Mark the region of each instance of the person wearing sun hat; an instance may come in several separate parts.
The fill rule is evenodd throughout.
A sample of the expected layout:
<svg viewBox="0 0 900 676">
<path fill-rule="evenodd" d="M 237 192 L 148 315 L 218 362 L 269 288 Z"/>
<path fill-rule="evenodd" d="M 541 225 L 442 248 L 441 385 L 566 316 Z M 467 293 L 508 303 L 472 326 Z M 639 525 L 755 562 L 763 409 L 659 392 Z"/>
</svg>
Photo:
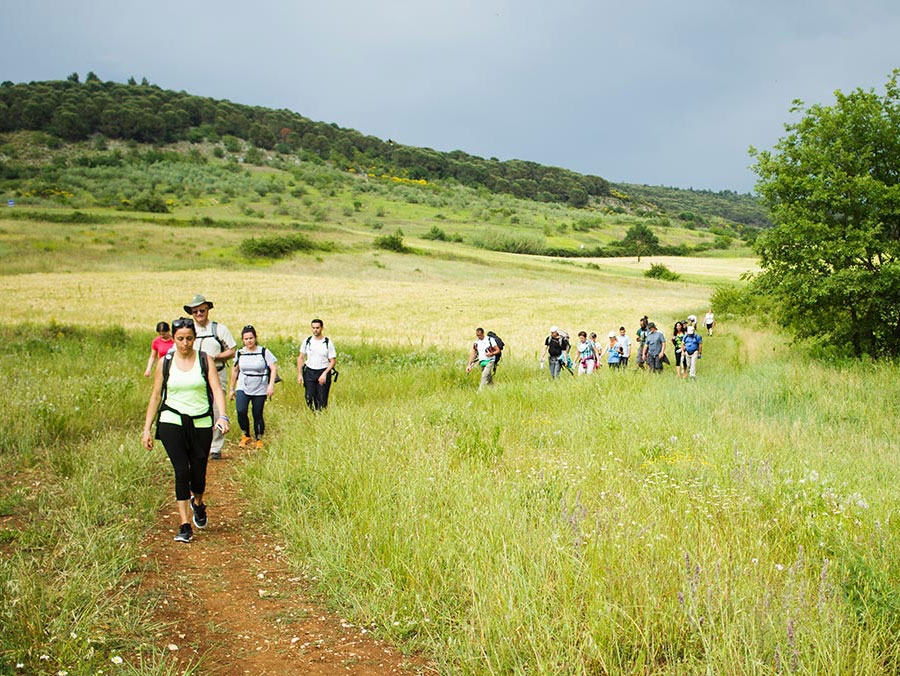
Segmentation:
<svg viewBox="0 0 900 676">
<path fill-rule="evenodd" d="M 184 307 L 184 311 L 192 316 L 196 330 L 196 338 L 195 347 L 197 351 L 203 351 L 213 357 L 224 398 L 228 386 L 229 376 L 226 366 L 228 361 L 235 355 L 236 342 L 228 328 L 209 319 L 209 311 L 214 307 L 214 303 L 198 292 Z M 214 459 L 220 458 L 224 441 L 224 435 L 215 429 L 209 456 Z M 215 417 L 225 414 L 225 411 L 219 411 L 214 409 Z"/>
</svg>

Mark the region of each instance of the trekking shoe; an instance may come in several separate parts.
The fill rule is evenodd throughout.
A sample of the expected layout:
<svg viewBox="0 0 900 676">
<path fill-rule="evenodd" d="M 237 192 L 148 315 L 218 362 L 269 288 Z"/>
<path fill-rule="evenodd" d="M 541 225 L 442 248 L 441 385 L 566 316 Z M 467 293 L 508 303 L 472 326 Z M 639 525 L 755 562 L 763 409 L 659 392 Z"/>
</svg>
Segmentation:
<svg viewBox="0 0 900 676">
<path fill-rule="evenodd" d="M 196 505 L 194 498 L 192 495 L 190 502 L 193 517 L 192 519 L 195 526 L 200 529 L 204 529 L 207 524 L 206 504 Z"/>
<path fill-rule="evenodd" d="M 173 538 L 177 542 L 189 543 L 192 540 L 193 534 L 190 524 L 185 523 L 180 526 L 178 534 Z"/>
<path fill-rule="evenodd" d="M 222 456 L 221 451 L 212 451 L 210 454 L 210 459 L 215 460 L 220 460 Z"/>
<path fill-rule="evenodd" d="M 238 444 L 238 448 L 246 448 L 253 439 L 249 436 L 244 434 Z"/>
<path fill-rule="evenodd" d="M 260 449 L 263 447 L 263 443 L 262 439 L 257 439 L 255 443 L 255 447 L 256 449 Z"/>
</svg>

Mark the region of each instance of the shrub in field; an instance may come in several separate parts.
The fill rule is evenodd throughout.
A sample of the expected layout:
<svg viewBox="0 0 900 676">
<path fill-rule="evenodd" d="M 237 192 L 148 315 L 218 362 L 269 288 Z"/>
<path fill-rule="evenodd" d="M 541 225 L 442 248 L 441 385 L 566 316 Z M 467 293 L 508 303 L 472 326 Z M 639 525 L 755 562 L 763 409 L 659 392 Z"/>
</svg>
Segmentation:
<svg viewBox="0 0 900 676">
<path fill-rule="evenodd" d="M 642 274 L 646 277 L 654 279 L 659 279 L 667 281 L 676 281 L 680 279 L 680 275 L 673 271 L 663 264 L 651 264 L 650 268 Z"/>
<path fill-rule="evenodd" d="M 283 258 L 297 251 L 330 250 L 331 246 L 315 242 L 301 233 L 292 233 L 287 235 L 263 237 L 252 237 L 244 240 L 239 246 L 239 250 L 242 255 L 249 258 Z"/>
<path fill-rule="evenodd" d="M 411 249 L 404 244 L 402 231 L 399 228 L 395 233 L 380 236 L 375 239 L 374 245 L 378 248 L 399 253 L 410 253 Z"/>
<path fill-rule="evenodd" d="M 501 251 L 509 253 L 528 254 L 546 254 L 546 244 L 544 239 L 534 235 L 515 233 L 507 233 L 492 229 L 481 232 L 473 236 L 472 243 L 477 247 L 495 251 Z"/>
<path fill-rule="evenodd" d="M 423 239 L 431 240 L 446 241 L 450 239 L 445 231 L 436 225 L 431 228 L 429 232 L 422 236 Z"/>
</svg>

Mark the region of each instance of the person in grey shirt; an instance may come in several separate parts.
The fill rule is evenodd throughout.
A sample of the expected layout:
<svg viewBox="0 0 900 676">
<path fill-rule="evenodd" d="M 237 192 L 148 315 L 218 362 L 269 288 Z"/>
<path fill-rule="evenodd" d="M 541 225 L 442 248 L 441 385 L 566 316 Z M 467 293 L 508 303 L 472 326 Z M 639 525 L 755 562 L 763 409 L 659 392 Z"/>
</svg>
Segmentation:
<svg viewBox="0 0 900 676">
<path fill-rule="evenodd" d="M 651 371 L 657 373 L 663 372 L 662 360 L 665 350 L 666 341 L 664 336 L 657 328 L 654 322 L 648 323 L 648 332 L 643 343 L 643 355 L 645 363 L 649 366 Z"/>
</svg>

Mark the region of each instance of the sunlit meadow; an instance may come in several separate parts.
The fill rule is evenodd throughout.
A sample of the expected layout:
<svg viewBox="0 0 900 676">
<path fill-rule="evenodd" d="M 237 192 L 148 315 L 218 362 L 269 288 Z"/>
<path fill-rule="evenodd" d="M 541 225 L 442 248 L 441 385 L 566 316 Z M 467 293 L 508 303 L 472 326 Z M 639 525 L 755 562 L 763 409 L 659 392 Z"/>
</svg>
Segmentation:
<svg viewBox="0 0 900 676">
<path fill-rule="evenodd" d="M 899 379 L 895 366 L 811 362 L 769 327 L 721 315 L 716 335 L 707 339 L 694 383 L 628 370 L 552 380 L 537 362 L 549 324 L 604 333 L 624 324 L 633 335 L 638 317 L 649 313 L 668 334 L 675 318 L 706 312 L 714 283 L 732 283 L 753 261 L 730 259 L 684 263 L 678 283 L 647 280 L 629 261 L 555 261 L 415 241 L 419 254 L 401 255 L 350 244 L 334 254 L 304 254 L 270 266 L 234 261 L 212 269 L 157 269 L 153 261 L 101 255 L 103 269 L 61 256 L 53 270 L 0 276 L 5 353 L 0 364 L 2 398 L 0 520 L 1 673 L 116 673 L 118 656 L 134 674 L 172 673 L 155 652 L 144 599 L 129 582 L 142 571 L 139 542 L 170 493 L 167 459 L 140 451 L 138 438 L 149 384 L 141 377 L 154 323 L 182 314 L 181 305 L 198 291 L 215 300 L 212 316 L 235 331 L 251 322 L 284 366 L 285 379 L 267 411 L 270 443 L 241 467 L 241 477 L 299 570 L 305 571 L 344 615 L 408 649 L 423 650 L 445 674 L 892 674 L 900 670 L 897 520 L 895 509 Z M 316 416 L 305 409 L 292 371 L 297 349 L 312 316 L 321 316 L 338 349 L 341 374 L 328 411 Z M 494 388 L 477 394 L 477 376 L 463 373 L 474 327 L 496 330 L 509 345 Z M 52 228 L 41 236 L 61 247 L 67 246 Z M 228 229 L 225 238 L 233 247 L 241 237 Z"/>
</svg>

